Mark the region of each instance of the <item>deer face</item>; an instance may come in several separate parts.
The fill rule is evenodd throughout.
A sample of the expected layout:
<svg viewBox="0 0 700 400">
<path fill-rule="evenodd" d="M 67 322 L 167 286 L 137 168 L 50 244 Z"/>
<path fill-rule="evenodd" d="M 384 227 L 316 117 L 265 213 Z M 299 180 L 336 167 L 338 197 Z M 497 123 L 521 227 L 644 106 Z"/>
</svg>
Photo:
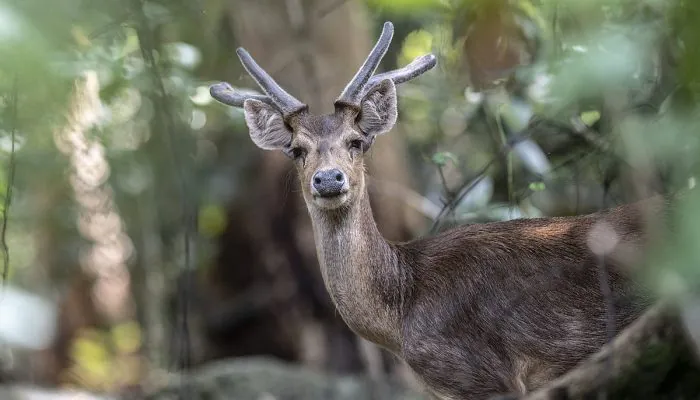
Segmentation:
<svg viewBox="0 0 700 400">
<path fill-rule="evenodd" d="M 364 169 L 363 156 L 369 149 L 376 136 L 390 130 L 397 120 L 395 85 L 388 78 L 379 84 L 361 101 L 359 110 L 349 106 L 337 106 L 334 114 L 318 116 L 303 111 L 285 121 L 283 115 L 273 107 L 259 100 L 249 99 L 244 101 L 245 117 L 253 142 L 263 149 L 282 151 L 294 161 L 305 199 L 309 205 L 329 209 L 350 205 L 364 190 Z"/>
<path fill-rule="evenodd" d="M 397 120 L 397 101 L 395 84 L 402 83 L 418 76 L 436 65 L 435 57 L 431 55 L 418 57 L 406 67 L 372 76 L 389 45 L 393 34 L 393 25 L 387 22 L 378 41 L 355 76 L 336 100 L 334 113 L 320 116 L 309 113 L 307 106 L 283 90 L 252 58 L 244 49 L 238 48 L 237 53 L 244 67 L 267 95 L 245 94 L 236 91 L 225 82 L 211 86 L 210 92 L 214 98 L 226 104 L 244 108 L 245 119 L 253 142 L 259 147 L 266 150 L 280 150 L 294 160 L 306 202 L 309 206 L 324 209 L 335 209 L 351 205 L 364 191 L 364 168 L 363 157 L 377 136 L 390 130 Z"/>
</svg>

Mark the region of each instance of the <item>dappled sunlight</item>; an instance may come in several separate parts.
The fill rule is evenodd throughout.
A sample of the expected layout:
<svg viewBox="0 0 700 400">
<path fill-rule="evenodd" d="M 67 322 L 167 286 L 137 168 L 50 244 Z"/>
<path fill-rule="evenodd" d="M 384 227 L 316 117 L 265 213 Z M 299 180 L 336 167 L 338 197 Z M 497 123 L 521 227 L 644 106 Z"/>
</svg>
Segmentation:
<svg viewBox="0 0 700 400">
<path fill-rule="evenodd" d="M 79 257 L 80 265 L 89 276 L 93 277 L 92 296 L 98 310 L 106 319 L 108 325 L 118 327 L 122 325 L 133 326 L 130 331 L 120 330 L 122 336 L 117 336 L 116 354 L 112 354 L 110 340 L 100 339 L 101 333 L 96 330 L 81 331 L 75 340 L 72 354 L 75 365 L 70 369 L 65 378 L 67 384 L 79 382 L 88 387 L 110 390 L 138 383 L 141 378 L 137 372 L 141 365 L 138 356 L 140 339 L 138 325 L 133 324 L 134 313 L 130 283 L 131 279 L 127 264 L 132 255 L 133 245 L 124 230 L 123 222 L 114 203 L 113 192 L 108 182 L 110 170 L 105 154 L 105 148 L 99 141 L 88 138 L 88 132 L 100 125 L 104 110 L 99 98 L 99 84 L 95 71 L 86 71 L 83 80 L 77 83 L 72 112 L 69 116 L 69 123 L 55 134 L 58 149 L 69 157 L 72 166 L 69 178 L 78 207 L 77 227 L 84 238 L 92 243 L 81 250 Z M 118 346 L 126 340 L 136 340 L 137 345 Z M 124 338 L 124 334 L 134 336 L 134 339 Z"/>
</svg>

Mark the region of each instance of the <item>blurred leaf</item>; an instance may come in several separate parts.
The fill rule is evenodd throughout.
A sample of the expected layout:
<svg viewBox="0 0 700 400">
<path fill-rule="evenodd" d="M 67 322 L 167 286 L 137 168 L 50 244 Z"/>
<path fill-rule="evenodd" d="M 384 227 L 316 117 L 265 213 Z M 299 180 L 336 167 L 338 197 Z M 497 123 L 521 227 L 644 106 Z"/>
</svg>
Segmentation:
<svg viewBox="0 0 700 400">
<path fill-rule="evenodd" d="M 137 31 L 133 28 L 129 27 L 124 29 L 124 32 L 126 36 L 126 40 L 125 40 L 120 52 L 120 56 L 123 57 L 134 52 L 139 51 L 140 47 Z"/>
<path fill-rule="evenodd" d="M 613 91 L 630 95 L 642 91 L 646 84 L 645 78 L 653 66 L 650 52 L 653 33 L 644 31 L 644 27 L 629 25 L 609 25 L 602 29 L 581 35 L 576 42 L 569 42 L 563 51 L 562 58 L 556 61 L 551 70 L 552 76 L 550 93 L 553 100 L 545 112 L 551 116 L 585 100 L 597 98 Z"/>
<path fill-rule="evenodd" d="M 403 44 L 399 59 L 399 64 L 404 65 L 409 63 L 415 58 L 432 52 L 433 35 L 429 32 L 425 30 L 417 30 L 408 34 L 403 43 Z"/>
<path fill-rule="evenodd" d="M 210 237 L 215 237 L 221 234 L 227 226 L 227 219 L 225 210 L 219 205 L 211 204 L 202 207 L 199 212 L 199 231 L 202 235 Z"/>
<path fill-rule="evenodd" d="M 140 347 L 142 342 L 141 335 L 141 329 L 138 323 L 134 321 L 130 321 L 114 326 L 112 329 L 112 338 L 114 345 L 119 352 L 126 353 L 132 353 L 137 351 Z"/>
<path fill-rule="evenodd" d="M 472 10 L 463 14 L 462 21 L 457 22 L 455 35 L 461 43 L 462 57 L 462 71 L 469 76 L 470 84 L 478 90 L 482 90 L 499 85 L 501 81 L 512 75 L 519 66 L 530 64 L 534 50 L 522 21 L 526 16 L 509 2 L 505 1 L 491 1 L 479 5 L 469 2 L 467 8 Z"/>
<path fill-rule="evenodd" d="M 583 122 L 589 127 L 596 123 L 600 118 L 600 112 L 598 111 L 589 111 L 581 113 L 580 117 Z"/>
<path fill-rule="evenodd" d="M 101 382 L 105 382 L 109 376 L 109 365 L 111 357 L 102 336 L 98 331 L 91 329 L 83 329 L 74 340 L 71 351 L 71 358 L 75 364 L 75 370 L 79 375 L 81 379 L 85 380 L 92 386 L 98 386 Z"/>
<path fill-rule="evenodd" d="M 154 1 L 145 1 L 143 4 L 143 11 L 146 17 L 151 25 L 151 28 L 154 28 L 161 24 L 168 22 L 172 18 L 172 14 L 168 8 L 161 4 L 159 4 Z"/>
<path fill-rule="evenodd" d="M 22 34 L 22 20 L 12 9 L 1 3 L 0 4 L 0 41 L 17 40 Z"/>
<path fill-rule="evenodd" d="M 458 165 L 458 160 L 456 156 L 452 153 L 448 152 L 437 152 L 439 153 L 435 153 L 432 157 L 432 162 L 437 165 L 440 166 L 445 166 L 450 160 L 454 165 Z"/>
<path fill-rule="evenodd" d="M 92 45 L 88 34 L 81 26 L 75 25 L 71 27 L 71 33 L 74 39 L 79 46 L 87 48 Z"/>
<path fill-rule="evenodd" d="M 531 182 L 528 186 L 531 191 L 536 192 L 542 191 L 546 189 L 545 183 L 543 182 Z"/>
<path fill-rule="evenodd" d="M 184 68 L 189 69 L 195 68 L 201 62 L 201 55 L 198 49 L 190 44 L 179 42 L 177 43 L 172 43 L 167 45 L 166 49 L 171 59 Z"/>
<path fill-rule="evenodd" d="M 366 0 L 366 2 L 369 7 L 381 9 L 382 11 L 397 14 L 404 14 L 408 15 L 416 13 L 426 12 L 432 9 L 443 8 L 445 2 L 441 0 Z"/>
<path fill-rule="evenodd" d="M 528 103 L 515 99 L 510 99 L 509 101 L 497 107 L 497 111 L 511 132 L 519 132 L 526 128 L 533 115 L 532 107 Z"/>
<path fill-rule="evenodd" d="M 198 86 L 195 90 L 195 92 L 190 98 L 194 104 L 201 106 L 211 104 L 213 100 L 210 93 L 208 86 Z"/>
</svg>

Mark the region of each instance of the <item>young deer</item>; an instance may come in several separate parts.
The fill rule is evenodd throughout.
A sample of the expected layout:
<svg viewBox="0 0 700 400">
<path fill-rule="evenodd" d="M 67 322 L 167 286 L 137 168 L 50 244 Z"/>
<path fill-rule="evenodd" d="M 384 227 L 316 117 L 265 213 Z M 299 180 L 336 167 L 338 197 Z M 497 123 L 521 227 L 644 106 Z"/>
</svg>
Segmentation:
<svg viewBox="0 0 700 400">
<path fill-rule="evenodd" d="M 262 95 L 237 92 L 224 82 L 211 86 L 212 97 L 227 105 L 242 107 L 252 141 L 263 150 L 281 150 L 294 160 L 312 222 L 322 275 L 327 289 L 342 318 L 354 332 L 403 358 L 436 397 L 480 399 L 499 393 L 526 393 L 559 375 L 599 349 L 606 342 L 606 302 L 599 285 L 598 257 L 589 249 L 590 231 L 603 221 L 610 237 L 603 247 L 616 240 L 619 244 L 607 257 L 615 326 L 618 330 L 634 320 L 649 303 L 634 292 L 632 283 L 619 266 L 630 254 L 630 246 L 642 242 L 641 210 L 632 205 L 585 216 L 565 218 L 544 218 L 462 226 L 434 236 L 403 243 L 390 243 L 381 236 L 373 218 L 365 181 L 363 157 L 377 136 L 390 130 L 397 120 L 397 98 L 395 85 L 417 77 L 437 65 L 433 54 L 419 57 L 404 68 L 373 75 L 393 36 L 393 25 L 387 21 L 378 41 L 357 73 L 335 101 L 335 111 L 327 115 L 312 115 L 307 106 L 286 92 L 241 47 L 236 51 L 244 67 L 266 94 Z"/>
</svg>

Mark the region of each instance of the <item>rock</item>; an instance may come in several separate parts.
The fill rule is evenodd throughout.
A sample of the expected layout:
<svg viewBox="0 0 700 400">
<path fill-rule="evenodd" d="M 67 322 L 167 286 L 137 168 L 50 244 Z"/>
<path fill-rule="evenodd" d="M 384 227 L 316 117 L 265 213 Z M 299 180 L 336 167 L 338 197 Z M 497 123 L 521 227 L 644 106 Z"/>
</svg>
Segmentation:
<svg viewBox="0 0 700 400">
<path fill-rule="evenodd" d="M 386 400 L 399 399 L 411 400 L 428 399 L 424 395 L 411 391 L 397 382 L 372 382 L 368 377 L 350 376 L 339 376 L 318 372 L 302 367 L 263 357 L 249 357 L 213 362 L 193 372 L 190 378 L 183 378 L 182 384 L 177 376 L 163 387 L 147 395 L 146 400 L 195 400 L 199 399 L 216 400 L 232 399 L 241 400 L 347 400 L 378 399 Z"/>
<path fill-rule="evenodd" d="M 5 400 L 91 400 L 118 400 L 113 397 L 90 394 L 82 391 L 66 390 L 51 390 L 38 388 L 22 385 L 5 385 L 0 387 L 0 399 Z"/>
</svg>

